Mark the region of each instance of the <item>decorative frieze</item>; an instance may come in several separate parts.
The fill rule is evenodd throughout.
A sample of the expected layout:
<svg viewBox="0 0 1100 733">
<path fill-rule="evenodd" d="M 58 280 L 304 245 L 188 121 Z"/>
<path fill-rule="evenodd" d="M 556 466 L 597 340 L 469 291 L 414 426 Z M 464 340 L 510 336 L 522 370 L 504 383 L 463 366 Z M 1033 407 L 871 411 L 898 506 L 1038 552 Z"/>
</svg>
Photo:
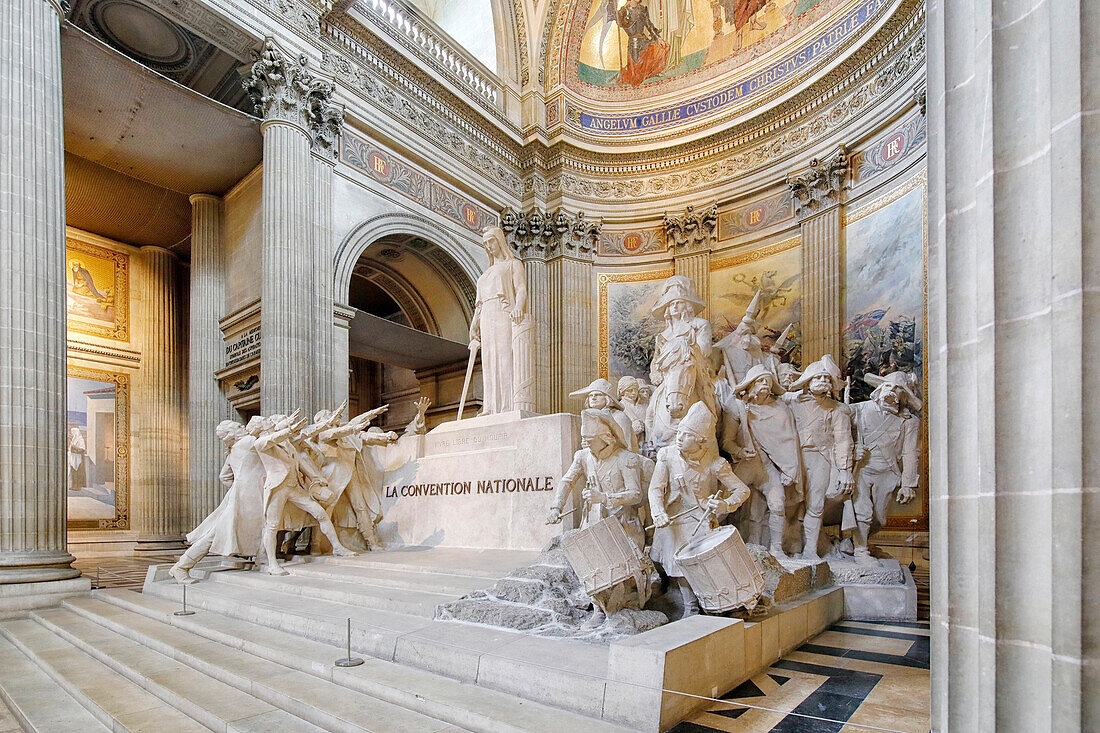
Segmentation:
<svg viewBox="0 0 1100 733">
<path fill-rule="evenodd" d="M 796 217 L 804 218 L 839 202 L 846 183 L 850 154 L 846 147 L 842 145 L 828 157 L 823 159 L 815 158 L 811 160 L 807 169 L 799 173 L 788 176 L 787 182 L 791 192 Z"/>
<path fill-rule="evenodd" d="M 679 254 L 709 250 L 717 241 L 718 208 L 715 202 L 698 211 L 690 204 L 682 215 L 665 214 L 664 225 L 667 241 L 674 254 Z"/>
<path fill-rule="evenodd" d="M 501 214 L 501 226 L 518 255 L 523 259 L 534 258 L 548 260 L 561 256 L 590 260 L 594 258 L 598 241 L 602 228 L 602 220 L 588 220 L 583 211 L 573 214 L 561 209 L 549 214 L 536 208 L 520 213 L 507 207 Z"/>
</svg>

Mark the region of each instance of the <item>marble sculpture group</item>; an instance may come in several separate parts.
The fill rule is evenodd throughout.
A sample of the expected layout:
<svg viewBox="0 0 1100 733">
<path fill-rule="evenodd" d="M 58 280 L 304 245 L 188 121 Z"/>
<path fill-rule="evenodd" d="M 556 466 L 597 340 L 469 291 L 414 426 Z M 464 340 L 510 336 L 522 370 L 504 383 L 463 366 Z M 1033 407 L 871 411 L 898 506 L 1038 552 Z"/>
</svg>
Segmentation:
<svg viewBox="0 0 1100 733">
<path fill-rule="evenodd" d="M 680 595 L 685 614 L 708 610 L 752 609 L 761 587 L 743 541 L 765 546 L 778 560 L 817 563 L 833 547 L 820 531 L 826 520 L 850 533 L 855 562 L 876 564 L 867 544 L 884 522 L 891 502 L 911 502 L 917 486 L 921 403 L 912 374 L 866 375 L 873 399 L 851 406 L 839 368 L 828 354 L 801 370 L 781 359 L 789 327 L 769 350 L 758 336 L 758 298 L 754 298 L 734 332 L 714 343 L 710 323 L 698 315 L 704 304 L 690 278 L 678 274 L 666 280 L 652 313 L 666 324 L 655 340 L 649 383 L 623 376 L 616 386 L 601 378 L 570 395 L 581 400 L 581 448 L 557 484 L 546 521 L 554 525 L 573 512 L 579 531 L 600 527 L 599 537 L 626 536 L 642 579 L 655 563 Z M 171 571 L 180 583 L 195 581 L 188 571 L 206 554 L 252 556 L 270 573 L 285 574 L 277 556 L 277 532 L 315 527 L 337 556 L 383 547 L 376 526 L 381 520 L 381 466 L 374 449 L 397 442 L 399 435 L 367 426 L 385 407 L 345 421 L 342 407 L 304 418 L 299 413 L 252 418 L 247 425 L 225 420 L 217 429 L 229 452 L 220 476 L 227 491 L 221 504 L 188 537 L 191 547 Z M 530 352 L 533 336 L 521 263 L 511 255 L 500 230 L 489 229 L 483 240 L 493 262 L 480 280 L 470 350 L 483 349 L 484 414 L 532 407 Z M 700 577 L 714 578 L 715 567 L 692 580 L 691 568 L 702 556 L 701 546 L 728 556 L 717 570 L 730 575 L 724 606 Z M 607 596 L 595 596 L 595 621 L 612 612 Z M 645 603 L 651 589 L 639 579 L 634 588 L 636 606 Z M 423 432 L 426 399 L 406 433 Z M 619 524 L 625 533 L 607 533 L 607 519 Z M 579 507 L 566 510 L 579 493 Z"/>
</svg>

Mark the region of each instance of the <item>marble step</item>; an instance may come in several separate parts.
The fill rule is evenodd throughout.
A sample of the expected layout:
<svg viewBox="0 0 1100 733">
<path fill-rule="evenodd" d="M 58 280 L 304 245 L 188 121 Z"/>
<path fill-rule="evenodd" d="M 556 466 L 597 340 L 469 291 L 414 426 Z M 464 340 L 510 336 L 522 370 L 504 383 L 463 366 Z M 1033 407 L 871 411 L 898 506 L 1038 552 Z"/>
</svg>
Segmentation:
<svg viewBox="0 0 1100 733">
<path fill-rule="evenodd" d="M 19 619 L 0 623 L 0 633 L 42 673 L 47 676 L 99 724 L 111 730 L 139 732 L 168 730 L 193 733 L 210 729 L 140 685 L 133 682 L 84 652 L 72 643 L 32 619 Z M 151 666 L 144 666 L 142 674 L 155 675 L 164 671 Z M 75 715 L 73 723 L 87 722 L 86 715 Z M 84 730 L 76 725 L 66 730 Z M 224 722 L 220 730 L 228 730 Z"/>
<path fill-rule="evenodd" d="M 228 645 L 94 597 L 85 597 L 65 604 L 66 609 L 127 639 L 159 652 L 192 670 L 329 731 L 374 731 L 392 733 L 433 732 L 447 730 L 451 727 L 448 723 L 404 707 L 334 683 L 317 675 L 297 670 L 239 648 L 240 639 L 232 639 L 237 646 Z M 165 609 L 165 617 L 177 618 Z M 339 654 L 333 651 L 329 665 Z"/>
<path fill-rule="evenodd" d="M 259 571 L 227 571 L 210 574 L 210 580 L 217 583 L 348 604 L 354 606 L 401 613 L 434 619 L 436 606 L 454 600 L 459 596 L 452 593 L 439 593 L 415 589 L 370 585 L 356 581 L 347 581 L 321 577 L 312 577 L 300 575 L 274 576 Z"/>
<path fill-rule="evenodd" d="M 495 628 L 426 618 L 231 583 L 205 581 L 187 587 L 188 605 L 337 646 L 345 643 L 347 618 L 352 618 L 352 645 L 355 652 L 413 667 L 596 718 L 602 717 L 610 647 L 571 640 L 537 637 Z M 170 581 L 147 583 L 143 593 L 180 604 L 182 587 Z"/>
<path fill-rule="evenodd" d="M 86 731 L 90 733 L 109 732 L 112 728 L 99 721 L 90 711 L 4 637 L 0 637 L 0 696 L 22 729 L 39 733 L 69 733 L 73 731 Z"/>
<path fill-rule="evenodd" d="M 363 553 L 354 557 L 336 558 L 330 556 L 304 558 L 308 564 L 323 564 L 346 565 L 424 573 L 443 573 L 497 579 L 504 577 L 516 569 L 532 564 L 541 553 L 531 551 L 487 550 L 447 548 L 407 547 L 402 549 Z"/>
<path fill-rule="evenodd" d="M 302 562 L 285 565 L 287 569 L 294 577 L 319 578 L 356 583 L 365 585 L 414 590 L 447 595 L 452 601 L 473 591 L 490 587 L 496 579 L 483 576 L 408 570 L 349 563 Z"/>
<path fill-rule="evenodd" d="M 186 617 L 174 617 L 175 604 L 146 595 L 120 590 L 98 592 L 93 603 L 81 600 L 72 605 L 84 605 L 86 612 L 103 613 L 106 604 L 247 652 L 269 662 L 275 662 L 395 704 L 418 711 L 469 730 L 499 733 L 560 733 L 564 730 L 621 731 L 618 727 L 562 710 L 452 679 L 420 669 L 375 658 L 367 658 L 365 665 L 346 669 L 335 667 L 332 661 L 346 653 L 342 647 L 309 640 L 298 634 L 290 634 L 218 614 L 202 612 Z"/>
</svg>

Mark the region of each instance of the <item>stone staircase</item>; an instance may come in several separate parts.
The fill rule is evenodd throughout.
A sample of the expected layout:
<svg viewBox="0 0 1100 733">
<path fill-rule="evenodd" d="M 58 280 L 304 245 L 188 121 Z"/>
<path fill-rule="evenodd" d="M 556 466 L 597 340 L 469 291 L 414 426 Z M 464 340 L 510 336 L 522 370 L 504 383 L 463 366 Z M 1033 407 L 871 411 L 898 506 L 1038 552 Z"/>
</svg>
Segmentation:
<svg viewBox="0 0 1100 733">
<path fill-rule="evenodd" d="M 145 594 L 114 588 L 67 599 L 60 606 L 31 612 L 26 617 L 0 621 L 0 695 L 26 731 L 214 731 L 241 733 L 265 731 L 356 731 L 428 733 L 439 731 L 623 731 L 605 721 L 509 694 L 519 678 L 526 687 L 554 688 L 586 681 L 580 666 L 597 662 L 587 656 L 562 668 L 560 649 L 554 657 L 526 648 L 503 653 L 493 665 L 484 652 L 526 640 L 558 646 L 565 642 L 431 620 L 434 604 L 491 583 L 509 569 L 483 562 L 476 571 L 447 566 L 444 556 L 434 566 L 368 557 L 292 564 L 292 575 L 280 578 L 245 572 L 218 572 L 188 589 L 188 604 L 199 612 L 178 617 L 180 586 L 156 578 L 165 568 L 151 568 Z M 359 667 L 339 668 L 332 663 L 343 656 L 347 617 L 352 617 L 354 649 L 367 660 Z M 606 648 L 578 644 L 607 656 Z M 525 558 L 511 558 L 506 564 L 522 564 Z"/>
</svg>

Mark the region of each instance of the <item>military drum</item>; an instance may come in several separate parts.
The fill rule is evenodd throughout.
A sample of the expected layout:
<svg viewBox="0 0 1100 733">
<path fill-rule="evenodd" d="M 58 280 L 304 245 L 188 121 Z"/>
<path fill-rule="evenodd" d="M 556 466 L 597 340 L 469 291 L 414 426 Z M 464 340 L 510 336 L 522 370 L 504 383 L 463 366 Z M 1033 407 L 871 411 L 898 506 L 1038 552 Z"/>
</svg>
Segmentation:
<svg viewBox="0 0 1100 733">
<path fill-rule="evenodd" d="M 736 529 L 730 526 L 723 526 L 692 541 L 679 551 L 675 557 L 702 608 L 709 613 L 723 613 L 742 607 L 749 611 L 756 606 L 763 588 L 763 580 L 761 572 Z"/>
<path fill-rule="evenodd" d="M 636 586 L 637 600 L 632 592 L 613 605 L 623 603 L 621 607 L 644 604 L 648 598 L 649 580 L 653 571 L 651 562 L 630 538 L 619 520 L 615 517 L 609 517 L 585 528 L 566 533 L 561 539 L 561 547 L 572 568 L 583 584 L 587 594 L 604 606 L 610 595 L 605 592 L 634 579 Z M 606 613 L 614 613 L 618 608 L 605 608 Z M 616 600 L 624 594 L 615 593 Z"/>
</svg>

